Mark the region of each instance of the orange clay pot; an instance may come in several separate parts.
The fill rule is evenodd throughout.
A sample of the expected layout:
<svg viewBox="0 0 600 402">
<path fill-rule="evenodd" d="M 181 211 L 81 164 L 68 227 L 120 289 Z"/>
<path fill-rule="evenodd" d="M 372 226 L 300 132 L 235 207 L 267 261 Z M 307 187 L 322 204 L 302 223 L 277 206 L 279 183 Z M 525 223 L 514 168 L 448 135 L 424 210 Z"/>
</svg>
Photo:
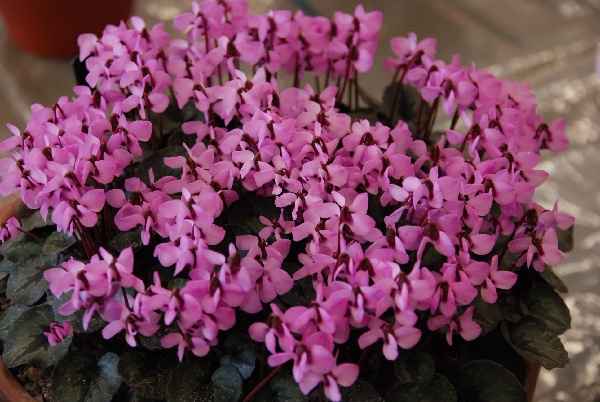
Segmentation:
<svg viewBox="0 0 600 402">
<path fill-rule="evenodd" d="M 99 35 L 107 24 L 117 24 L 122 20 L 126 20 L 131 16 L 134 0 L 0 0 L 0 11 L 4 19 L 5 25 L 10 37 L 18 46 L 27 51 L 41 56 L 61 58 L 74 57 L 78 54 L 77 38 L 82 33 L 90 32 Z"/>
</svg>

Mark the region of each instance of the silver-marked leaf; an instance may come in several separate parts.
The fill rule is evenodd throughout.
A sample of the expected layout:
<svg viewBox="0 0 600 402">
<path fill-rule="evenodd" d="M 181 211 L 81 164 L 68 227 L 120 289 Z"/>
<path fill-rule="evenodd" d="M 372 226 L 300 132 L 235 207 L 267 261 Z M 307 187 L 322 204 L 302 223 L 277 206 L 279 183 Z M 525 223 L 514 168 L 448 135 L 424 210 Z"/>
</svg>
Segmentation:
<svg viewBox="0 0 600 402">
<path fill-rule="evenodd" d="M 43 273 L 46 269 L 54 267 L 58 264 L 58 254 L 38 254 L 36 255 L 27 255 L 20 259 L 15 265 L 9 277 L 7 288 L 7 297 L 12 300 L 15 304 L 22 304 L 31 305 L 40 299 L 48 287 L 48 282 L 43 278 Z"/>
<path fill-rule="evenodd" d="M 9 367 L 15 367 L 22 364 L 31 364 L 37 367 L 46 368 L 52 365 L 65 355 L 72 341 L 72 336 L 67 337 L 65 341 L 54 346 L 50 346 L 44 332 L 49 331 L 49 324 L 54 321 L 54 315 L 51 306 L 45 304 L 32 307 L 20 315 L 9 329 L 4 346 L 3 356 L 5 364 Z"/>
<path fill-rule="evenodd" d="M 271 388 L 275 396 L 277 402 L 304 402 L 308 401 L 307 396 L 303 395 L 298 385 L 291 375 L 284 374 L 280 374 L 271 379 Z"/>
<path fill-rule="evenodd" d="M 561 293 L 567 293 L 568 291 L 567 285 L 563 282 L 561 278 L 557 275 L 552 267 L 546 265 L 545 270 L 539 273 L 539 274 L 545 282 L 552 286 L 555 289 Z"/>
<path fill-rule="evenodd" d="M 551 369 L 565 366 L 569 361 L 568 354 L 555 332 L 542 321 L 535 317 L 530 315 L 526 315 L 510 328 L 510 340 L 511 344 L 516 351 L 523 356 L 529 359 L 539 363 L 547 369 Z M 503 335 L 507 335 L 503 327 Z"/>
<path fill-rule="evenodd" d="M 67 401 L 83 401 L 92 379 L 96 364 L 96 360 L 89 351 L 82 349 L 74 349 L 67 354 L 56 364 L 51 377 L 53 385 L 51 392 L 51 398 L 54 400 Z"/>
<path fill-rule="evenodd" d="M 128 231 L 119 233 L 112 238 L 109 242 L 110 246 L 118 252 L 130 247 L 135 250 L 143 245 L 141 238 L 141 227 L 137 227 Z"/>
<path fill-rule="evenodd" d="M 42 247 L 42 251 L 45 253 L 59 253 L 65 250 L 75 243 L 75 239 L 62 232 L 54 232 L 46 238 L 45 242 Z"/>
<path fill-rule="evenodd" d="M 16 319 L 30 307 L 23 305 L 14 305 L 4 312 L 4 313 L 0 320 L 0 340 L 5 340 L 8 333 L 9 329 Z"/>
<path fill-rule="evenodd" d="M 394 362 L 394 370 L 396 377 L 401 383 L 405 383 L 409 382 L 429 384 L 433 378 L 435 371 L 435 363 L 432 356 L 424 352 L 419 352 L 415 354 L 403 350 Z"/>
<path fill-rule="evenodd" d="M 482 327 L 482 331 L 481 336 L 483 336 L 495 329 L 503 318 L 502 313 L 497 303 L 492 303 L 492 304 L 485 302 L 479 295 L 473 302 L 474 309 L 473 320 Z"/>
<path fill-rule="evenodd" d="M 538 285 L 529 290 L 525 298 L 521 300 L 521 307 L 525 314 L 534 316 L 542 321 L 559 336 L 571 327 L 571 318 L 569 310 L 561 296 L 558 295 L 550 285 Z"/>
<path fill-rule="evenodd" d="M 38 209 L 32 213 L 29 217 L 21 219 L 21 229 L 28 232 L 34 229 L 54 225 L 51 221 L 44 221 Z"/>
<path fill-rule="evenodd" d="M 9 260 L 15 263 L 25 256 L 27 256 L 41 253 L 43 244 L 22 233 L 20 233 L 16 238 L 8 241 L 1 245 L 0 246 L 0 254 Z"/>
</svg>

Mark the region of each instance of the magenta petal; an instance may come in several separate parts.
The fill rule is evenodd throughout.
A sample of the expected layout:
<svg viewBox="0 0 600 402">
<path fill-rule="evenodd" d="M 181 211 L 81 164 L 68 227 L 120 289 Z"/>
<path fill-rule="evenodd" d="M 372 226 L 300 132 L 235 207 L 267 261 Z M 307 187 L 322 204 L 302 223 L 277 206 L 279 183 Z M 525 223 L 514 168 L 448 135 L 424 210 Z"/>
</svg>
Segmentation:
<svg viewBox="0 0 600 402">
<path fill-rule="evenodd" d="M 350 386 L 355 382 L 358 377 L 359 373 L 359 369 L 358 365 L 351 363 L 344 363 L 335 367 L 332 372 L 338 383 L 338 384 L 348 388 Z"/>
</svg>

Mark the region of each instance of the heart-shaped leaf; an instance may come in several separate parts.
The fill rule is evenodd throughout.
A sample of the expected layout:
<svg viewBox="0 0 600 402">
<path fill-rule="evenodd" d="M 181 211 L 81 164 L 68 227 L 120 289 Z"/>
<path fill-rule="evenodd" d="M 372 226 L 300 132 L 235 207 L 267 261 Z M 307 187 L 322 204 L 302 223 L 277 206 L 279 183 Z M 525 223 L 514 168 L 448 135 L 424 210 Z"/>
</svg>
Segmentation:
<svg viewBox="0 0 600 402">
<path fill-rule="evenodd" d="M 402 402 L 409 401 L 432 402 L 439 402 L 441 399 L 437 391 L 433 388 L 427 385 L 420 383 L 407 382 L 407 383 L 398 384 L 388 392 L 385 398 L 385 402 Z"/>
<path fill-rule="evenodd" d="M 363 379 L 359 378 L 354 384 L 347 388 L 341 387 L 340 388 L 342 396 L 342 400 L 349 402 L 382 402 L 383 399 L 374 387 L 368 382 Z"/>
<path fill-rule="evenodd" d="M 209 382 L 210 374 L 207 368 L 198 362 L 190 361 L 179 365 L 171 374 L 167 386 L 166 398 L 168 402 L 186 402 L 190 401 L 207 402 L 212 400 L 212 390 Z"/>
<path fill-rule="evenodd" d="M 481 297 L 477 297 L 473 302 L 474 309 L 473 320 L 482 327 L 481 337 L 498 327 L 498 325 L 503 318 L 502 313 L 497 303 L 490 304 L 484 301 Z"/>
<path fill-rule="evenodd" d="M 43 277 L 43 273 L 46 269 L 54 267 L 58 264 L 58 254 L 38 254 L 36 255 L 27 255 L 20 259 L 15 265 L 8 280 L 7 293 L 7 297 L 17 304 L 31 305 L 41 298 L 48 287 L 48 283 Z"/>
<path fill-rule="evenodd" d="M 96 365 L 96 360 L 89 351 L 82 349 L 75 349 L 69 353 L 57 363 L 52 373 L 52 380 L 53 386 L 51 392 L 51 396 L 53 400 L 73 401 L 83 401 L 92 378 Z"/>
<path fill-rule="evenodd" d="M 65 250 L 72 245 L 75 244 L 75 239 L 62 232 L 54 232 L 46 238 L 45 242 L 42 247 L 42 252 L 51 254 L 54 253 L 59 253 Z"/>
<path fill-rule="evenodd" d="M 433 378 L 430 385 L 440 396 L 440 401 L 449 402 L 457 402 L 457 394 L 451 382 L 445 377 L 441 375 L 436 373 Z"/>
<path fill-rule="evenodd" d="M 243 379 L 236 367 L 227 364 L 219 367 L 213 374 L 211 378 L 211 382 L 214 388 L 214 402 L 237 402 L 242 395 L 243 387 Z"/>
<path fill-rule="evenodd" d="M 532 288 L 521 302 L 521 307 L 525 314 L 534 316 L 544 322 L 550 329 L 554 331 L 556 335 L 560 335 L 570 328 L 571 318 L 569 310 L 562 298 L 554 290 L 551 285 L 539 285 Z"/>
<path fill-rule="evenodd" d="M 568 354 L 555 332 L 542 321 L 533 316 L 527 315 L 522 318 L 507 331 L 507 324 L 503 328 L 503 336 L 509 336 L 508 340 L 516 351 L 524 357 L 539 363 L 547 369 L 551 369 L 559 367 L 564 367 L 569 361 Z"/>
<path fill-rule="evenodd" d="M 176 368 L 178 364 L 177 360 L 169 358 L 162 360 L 154 361 L 147 358 L 141 353 L 137 352 L 128 352 L 121 356 L 118 365 L 118 373 L 130 387 L 134 389 L 139 396 L 152 399 L 164 399 L 166 395 L 166 387 L 172 371 Z"/>
<path fill-rule="evenodd" d="M 9 260 L 15 263 L 25 256 L 30 256 L 36 254 L 40 254 L 42 251 L 43 244 L 21 233 L 14 239 L 8 241 L 1 245 L 0 246 L 0 254 Z"/>
<path fill-rule="evenodd" d="M 568 287 L 562 280 L 555 272 L 553 268 L 547 265 L 543 271 L 539 273 L 539 274 L 545 282 L 552 286 L 553 288 L 562 293 L 568 293 Z"/>
<path fill-rule="evenodd" d="M 65 355 L 72 341 L 72 336 L 67 337 L 65 341 L 54 346 L 50 346 L 44 332 L 49 331 L 49 323 L 54 321 L 54 314 L 51 306 L 45 304 L 32 307 L 20 315 L 9 329 L 4 346 L 3 356 L 5 364 L 9 367 L 15 367 L 22 364 L 31 364 L 37 367 L 46 368 L 54 364 Z"/>
<path fill-rule="evenodd" d="M 256 356 L 251 339 L 246 335 L 238 333 L 235 333 L 228 336 L 225 341 L 225 346 L 229 354 L 225 356 L 221 359 L 221 365 L 230 364 L 237 368 L 244 379 L 246 379 L 250 377 L 255 368 Z"/>
<path fill-rule="evenodd" d="M 298 385 L 295 381 L 291 375 L 284 374 L 280 374 L 271 379 L 271 388 L 275 396 L 277 402 L 304 402 L 308 401 L 308 398 L 302 394 Z"/>
<path fill-rule="evenodd" d="M 98 362 L 94 357 L 92 351 L 80 347 L 70 352 L 58 362 L 52 373 L 52 386 L 51 396 L 53 400 L 65 401 L 108 402 L 112 400 L 115 393 L 119 390 L 122 380 L 117 371 L 119 357 L 113 353 L 108 353 L 101 357 Z"/>
<path fill-rule="evenodd" d="M 413 353 L 409 351 L 403 351 L 394 362 L 394 371 L 397 379 L 402 383 L 412 382 L 417 383 L 429 384 L 433 378 L 435 371 L 435 364 L 432 356 L 424 352 Z"/>
<path fill-rule="evenodd" d="M 0 321 L 0 340 L 5 340 L 8 333 L 9 329 L 17 318 L 28 309 L 28 306 L 22 305 L 13 305 L 5 311 Z"/>
<path fill-rule="evenodd" d="M 125 232 L 121 232 L 114 236 L 109 242 L 110 246 L 115 250 L 119 252 L 129 247 L 131 247 L 134 251 L 143 245 L 141 238 L 141 227 L 138 227 L 131 230 Z"/>
<path fill-rule="evenodd" d="M 525 390 L 516 377 L 512 373 L 502 366 L 496 363 L 486 360 L 476 360 L 463 365 L 458 372 L 455 383 L 460 399 L 465 401 L 508 402 L 527 402 Z"/>
<path fill-rule="evenodd" d="M 35 229 L 55 225 L 50 221 L 44 221 L 40 214 L 39 210 L 35 210 L 29 217 L 21 219 L 21 229 L 25 231 L 29 232 Z"/>
</svg>

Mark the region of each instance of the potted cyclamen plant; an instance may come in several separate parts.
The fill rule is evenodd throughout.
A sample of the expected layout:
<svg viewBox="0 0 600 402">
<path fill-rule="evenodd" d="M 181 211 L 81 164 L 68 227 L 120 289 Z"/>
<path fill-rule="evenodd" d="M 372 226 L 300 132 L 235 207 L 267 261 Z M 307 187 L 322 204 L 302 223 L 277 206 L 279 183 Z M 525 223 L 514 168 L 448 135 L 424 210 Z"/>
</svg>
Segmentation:
<svg viewBox="0 0 600 402">
<path fill-rule="evenodd" d="M 532 202 L 532 195 L 549 174 L 536 168 L 541 150 L 562 151 L 568 146 L 563 121 L 543 122 L 529 88 L 453 60 L 449 64 L 436 58 L 435 39 L 418 40 L 414 34 L 390 40 L 394 56 L 385 61 L 392 78 L 381 103 L 362 92 L 358 77 L 372 66 L 383 15 L 357 7 L 353 15 L 336 12 L 331 20 L 283 10 L 250 16 L 245 0 L 215 0 L 192 4 L 192 10 L 175 18 L 174 25 L 186 38 L 171 39 L 161 26 L 147 27 L 141 19 L 106 28 L 102 36 L 80 36 L 80 58 L 88 66 L 87 83 L 49 107 L 33 104 L 31 119 L 23 131 L 9 125 L 14 135 L 0 144 L 12 157 L 0 161 L 0 195 L 18 194 L 33 216 L 3 223 L 0 270 L 11 305 L 0 322 L 3 362 L 12 369 L 28 365 L 51 371 L 50 398 L 55 401 L 78 400 L 277 401 L 526 400 L 526 366 L 563 367 L 569 360 L 558 336 L 570 327 L 570 314 L 558 292 L 567 291 L 550 267 L 561 262 L 557 233 L 572 227 L 572 217 Z M 280 87 L 279 77 L 291 74 L 292 87 Z"/>
</svg>

